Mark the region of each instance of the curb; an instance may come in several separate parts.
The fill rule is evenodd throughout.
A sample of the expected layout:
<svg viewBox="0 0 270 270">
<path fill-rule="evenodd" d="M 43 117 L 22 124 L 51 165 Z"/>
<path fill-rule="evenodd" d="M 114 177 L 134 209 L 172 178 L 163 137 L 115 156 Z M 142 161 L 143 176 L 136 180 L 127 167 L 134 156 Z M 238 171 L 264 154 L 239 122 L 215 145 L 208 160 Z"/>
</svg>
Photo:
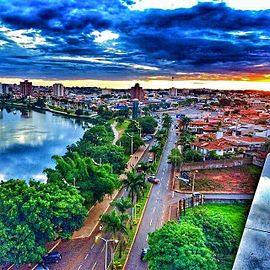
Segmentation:
<svg viewBox="0 0 270 270">
<path fill-rule="evenodd" d="M 150 197 L 152 192 L 153 186 L 152 184 L 147 198 L 147 201 L 143 209 L 142 215 L 141 216 L 137 227 L 135 233 L 134 237 L 132 242 L 128 253 L 123 267 L 122 270 L 125 270 L 126 269 L 126 265 L 128 261 L 129 257 L 130 254 L 133 247 L 135 241 L 137 237 L 138 231 L 141 226 L 141 222 L 144 216 L 146 207 L 147 207 L 149 200 Z"/>
</svg>

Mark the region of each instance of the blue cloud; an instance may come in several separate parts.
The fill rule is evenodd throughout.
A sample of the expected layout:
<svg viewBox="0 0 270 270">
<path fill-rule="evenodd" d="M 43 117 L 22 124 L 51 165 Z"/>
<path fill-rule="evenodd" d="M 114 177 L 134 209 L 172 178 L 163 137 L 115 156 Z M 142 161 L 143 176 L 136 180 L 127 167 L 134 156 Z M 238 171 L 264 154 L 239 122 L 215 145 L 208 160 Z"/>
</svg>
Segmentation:
<svg viewBox="0 0 270 270">
<path fill-rule="evenodd" d="M 32 0 L 28 1 L 13 0 L 0 2 L 0 54 L 3 64 L 0 69 L 0 76 L 11 77 L 49 78 L 64 79 L 72 78 L 103 79 L 126 79 L 162 75 L 169 75 L 179 72 L 204 72 L 208 73 L 253 72 L 257 73 L 270 72 L 269 64 L 265 63 L 270 54 L 270 10 L 258 11 L 246 11 L 232 9 L 224 4 L 202 3 L 190 8 L 181 8 L 173 10 L 150 9 L 142 11 L 135 11 L 127 8 L 134 1 L 106 0 L 77 1 L 67 0 L 58 1 L 50 0 Z M 105 34 L 110 32 L 119 38 L 107 38 L 98 42 L 94 33 Z"/>
</svg>

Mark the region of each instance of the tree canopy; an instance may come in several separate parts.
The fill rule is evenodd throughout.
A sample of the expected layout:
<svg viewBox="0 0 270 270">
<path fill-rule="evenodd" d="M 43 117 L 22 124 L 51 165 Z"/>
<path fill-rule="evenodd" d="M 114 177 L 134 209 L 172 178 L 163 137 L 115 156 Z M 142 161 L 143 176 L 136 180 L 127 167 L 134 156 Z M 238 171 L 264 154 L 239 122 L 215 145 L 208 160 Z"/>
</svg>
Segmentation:
<svg viewBox="0 0 270 270">
<path fill-rule="evenodd" d="M 201 229 L 188 222 L 179 223 L 173 222 L 168 222 L 162 227 L 149 235 L 149 240 L 148 240 L 150 249 L 147 253 L 146 258 L 149 263 L 149 269 L 152 270 L 160 269 L 165 270 L 213 270 L 217 269 L 217 265 L 213 257 L 214 255 L 209 248 L 206 247 L 205 242 L 205 237 Z"/>
<path fill-rule="evenodd" d="M 102 201 L 103 197 L 107 194 L 112 194 L 115 189 L 119 187 L 120 184 L 118 179 L 115 174 L 113 174 L 111 166 L 107 164 L 101 165 L 95 164 L 91 157 L 81 157 L 78 153 L 74 152 L 70 157 L 66 157 L 54 156 L 54 160 L 56 161 L 56 165 L 55 169 L 46 169 L 45 172 L 48 178 L 48 182 L 51 182 L 63 185 L 65 182 L 71 185 L 75 185 L 78 189 L 85 200 L 85 205 L 89 206 L 93 205 L 97 201 Z"/>
<path fill-rule="evenodd" d="M 28 184 L 22 180 L 10 180 L 0 184 L 0 264 L 7 262 L 13 263 L 17 265 L 25 263 L 40 262 L 46 251 L 45 244 L 59 237 L 66 239 L 70 237 L 73 231 L 79 229 L 82 225 L 87 212 L 83 204 L 83 199 L 75 188 L 71 187 L 61 188 L 57 185 L 53 184 L 44 184 L 32 181 Z"/>
</svg>

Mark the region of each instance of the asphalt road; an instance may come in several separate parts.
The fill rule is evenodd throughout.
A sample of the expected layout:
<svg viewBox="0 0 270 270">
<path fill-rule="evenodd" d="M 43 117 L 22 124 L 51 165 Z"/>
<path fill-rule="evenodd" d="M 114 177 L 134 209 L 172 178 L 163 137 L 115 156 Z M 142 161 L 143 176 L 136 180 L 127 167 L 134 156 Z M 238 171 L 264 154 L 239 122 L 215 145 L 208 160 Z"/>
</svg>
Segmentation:
<svg viewBox="0 0 270 270">
<path fill-rule="evenodd" d="M 176 140 L 176 133 L 173 122 L 172 128 L 169 133 L 168 140 L 163 153 L 158 171 L 156 177 L 160 180 L 160 184 L 154 185 L 146 208 L 145 213 L 142 219 L 141 224 L 129 257 L 128 261 L 126 265 L 125 270 L 140 270 L 147 269 L 147 263 L 140 260 L 140 256 L 143 248 L 148 246 L 147 242 L 148 234 L 154 231 L 158 228 L 162 226 L 168 219 L 169 211 L 169 204 L 173 199 L 175 195 L 170 189 L 170 181 L 171 165 L 167 163 L 168 157 L 170 153 L 172 148 L 174 148 Z"/>
</svg>

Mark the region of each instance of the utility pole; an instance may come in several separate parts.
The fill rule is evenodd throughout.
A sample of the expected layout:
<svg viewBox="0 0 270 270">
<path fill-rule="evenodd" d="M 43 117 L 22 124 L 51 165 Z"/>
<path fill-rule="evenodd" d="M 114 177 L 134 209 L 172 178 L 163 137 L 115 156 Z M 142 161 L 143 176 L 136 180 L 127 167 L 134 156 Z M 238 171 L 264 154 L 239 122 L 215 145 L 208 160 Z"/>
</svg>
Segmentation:
<svg viewBox="0 0 270 270">
<path fill-rule="evenodd" d="M 199 170 L 195 170 L 193 173 L 192 187 L 192 195 L 194 193 L 195 185 L 195 178 L 196 174 L 198 171 Z"/>
</svg>

